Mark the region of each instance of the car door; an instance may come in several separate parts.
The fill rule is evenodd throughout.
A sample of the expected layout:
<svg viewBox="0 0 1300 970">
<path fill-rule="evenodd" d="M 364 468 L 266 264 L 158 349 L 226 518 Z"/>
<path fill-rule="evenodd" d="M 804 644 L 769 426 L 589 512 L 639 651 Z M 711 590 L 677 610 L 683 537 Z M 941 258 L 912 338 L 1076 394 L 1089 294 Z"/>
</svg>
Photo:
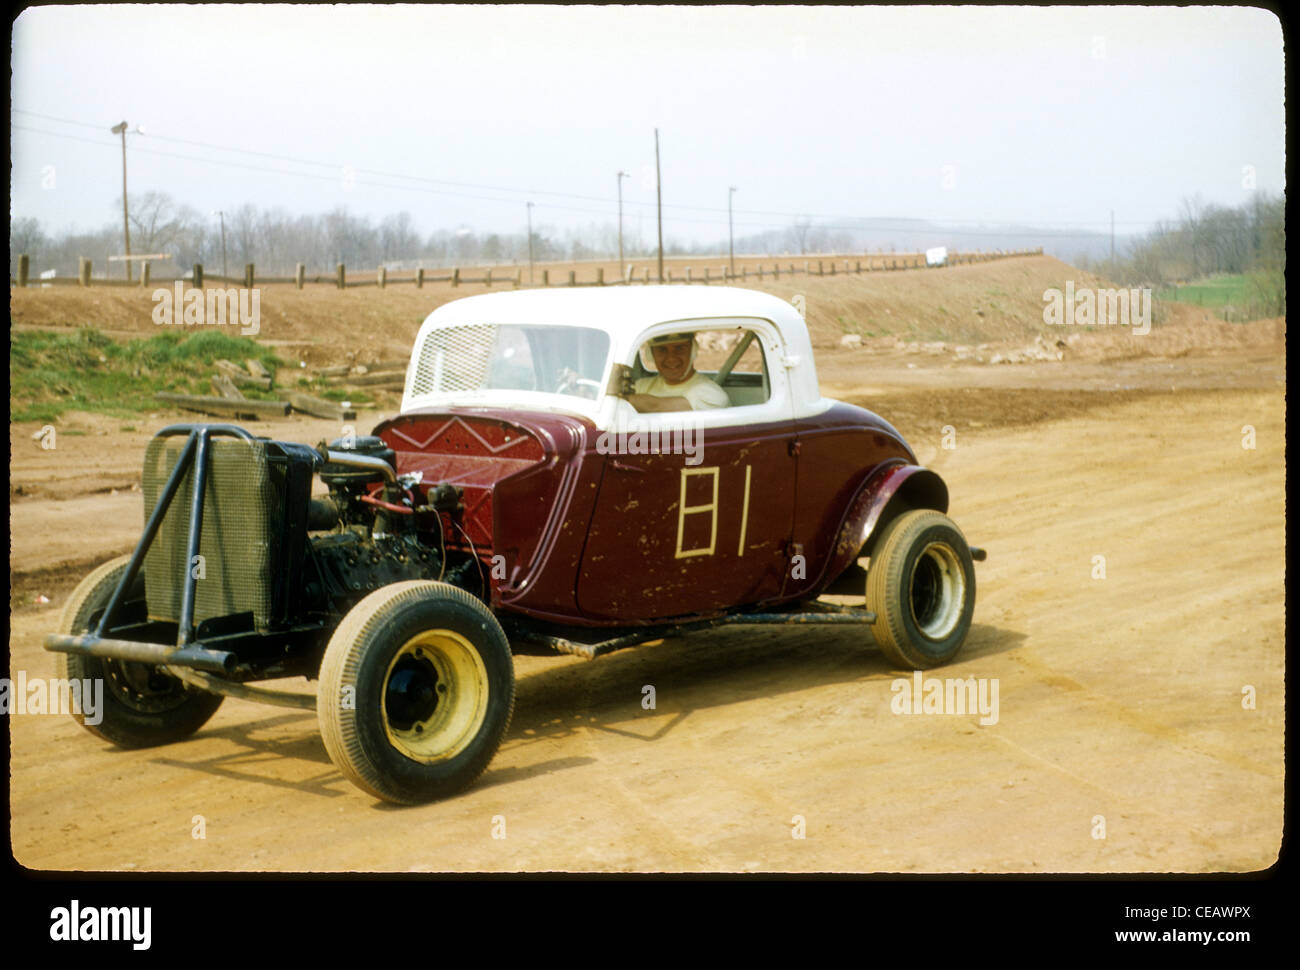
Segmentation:
<svg viewBox="0 0 1300 970">
<path fill-rule="evenodd" d="M 714 612 L 779 596 L 785 576 L 795 503 L 794 423 L 784 368 L 770 363 L 784 359 L 776 329 L 764 320 L 695 322 L 689 329 L 707 333 L 753 332 L 762 373 L 732 371 L 723 383 L 734 403 L 731 407 L 708 411 L 638 414 L 607 430 L 595 449 L 603 456 L 603 471 L 579 575 L 577 604 L 591 618 L 643 621 Z M 711 357 L 724 363 L 729 347 L 701 348 L 697 371 L 710 374 Z"/>
</svg>

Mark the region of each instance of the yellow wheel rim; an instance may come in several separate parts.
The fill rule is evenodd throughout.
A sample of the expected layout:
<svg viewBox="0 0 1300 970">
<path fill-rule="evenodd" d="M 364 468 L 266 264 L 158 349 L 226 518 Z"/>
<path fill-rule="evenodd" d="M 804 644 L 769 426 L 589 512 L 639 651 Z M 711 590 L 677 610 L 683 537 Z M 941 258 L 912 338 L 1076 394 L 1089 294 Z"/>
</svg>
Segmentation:
<svg viewBox="0 0 1300 970">
<path fill-rule="evenodd" d="M 385 675 L 381 708 L 385 732 L 391 744 L 407 758 L 428 764 L 449 760 L 463 751 L 477 734 L 485 720 L 489 695 L 487 671 L 478 652 L 467 639 L 453 631 L 440 629 L 422 632 L 408 641 L 397 651 Z"/>
</svg>

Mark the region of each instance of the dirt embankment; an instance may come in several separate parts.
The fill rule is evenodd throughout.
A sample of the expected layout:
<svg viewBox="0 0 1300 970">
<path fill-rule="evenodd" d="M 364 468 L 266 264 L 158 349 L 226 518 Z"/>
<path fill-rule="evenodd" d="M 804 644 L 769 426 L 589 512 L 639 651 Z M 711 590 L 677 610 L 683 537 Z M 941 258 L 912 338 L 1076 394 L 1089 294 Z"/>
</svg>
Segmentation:
<svg viewBox="0 0 1300 970">
<path fill-rule="evenodd" d="M 818 350 L 837 348 L 845 334 L 859 335 L 870 349 L 889 349 L 901 342 L 941 342 L 948 346 L 1013 346 L 1043 335 L 1052 341 L 1074 335 L 1071 329 L 1043 324 L 1043 291 L 1074 281 L 1076 287 L 1109 288 L 1112 284 L 1045 255 L 950 267 L 829 276 L 751 277 L 737 284 L 789 299 L 797 294 L 805 297 L 810 333 Z M 275 347 L 287 361 L 315 366 L 341 363 L 350 352 L 360 362 L 406 355 L 420 324 L 430 311 L 451 300 L 510 286 L 427 284 L 418 290 L 412 283 L 395 283 L 384 288 L 360 287 L 341 291 L 327 284 L 311 284 L 300 291 L 288 284 L 261 286 L 261 321 L 256 339 Z M 116 336 L 147 336 L 161 331 L 152 319 L 151 289 L 58 287 L 11 289 L 11 313 L 15 327 L 63 328 L 90 325 Z M 1176 325 L 1213 319 L 1207 311 L 1170 304 L 1162 311 L 1165 322 Z M 1103 343 L 1123 343 L 1129 335 L 1120 328 L 1098 328 L 1087 337 Z M 1239 341 L 1243 331 L 1228 329 L 1214 339 Z"/>
</svg>

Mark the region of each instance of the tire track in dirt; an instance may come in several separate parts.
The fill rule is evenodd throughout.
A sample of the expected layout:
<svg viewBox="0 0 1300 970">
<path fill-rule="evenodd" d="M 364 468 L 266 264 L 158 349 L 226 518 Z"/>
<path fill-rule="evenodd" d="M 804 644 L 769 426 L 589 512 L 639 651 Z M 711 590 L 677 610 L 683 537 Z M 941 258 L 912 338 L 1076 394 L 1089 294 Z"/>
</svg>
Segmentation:
<svg viewBox="0 0 1300 970">
<path fill-rule="evenodd" d="M 1191 738 L 1186 733 L 1157 720 L 1138 713 L 1128 705 L 1093 690 L 1033 658 L 1027 651 L 1013 657 L 1014 662 L 1032 672 L 1039 681 L 1057 689 L 1077 693 L 1092 706 L 1101 709 L 1108 718 L 1117 719 L 1137 730 L 1200 755 L 1223 762 L 1241 770 L 1251 772 L 1269 778 L 1277 778 L 1277 768 L 1240 755 L 1228 749 Z"/>
</svg>

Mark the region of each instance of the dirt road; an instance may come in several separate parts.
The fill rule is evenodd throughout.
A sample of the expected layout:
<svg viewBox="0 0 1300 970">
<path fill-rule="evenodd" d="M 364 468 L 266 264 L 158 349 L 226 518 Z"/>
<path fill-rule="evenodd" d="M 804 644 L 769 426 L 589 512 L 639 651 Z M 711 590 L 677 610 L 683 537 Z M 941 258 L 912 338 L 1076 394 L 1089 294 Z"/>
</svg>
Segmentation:
<svg viewBox="0 0 1300 970">
<path fill-rule="evenodd" d="M 328 760 L 312 715 L 230 700 L 193 740 L 155 750 L 119 752 L 60 716 L 12 716 L 12 850 L 24 866 L 58 870 L 998 872 L 1257 870 L 1275 861 L 1281 835 L 1283 780 L 1284 389 L 1281 353 L 1149 361 L 1094 372 L 1085 364 L 955 370 L 944 362 L 910 368 L 840 356 L 821 375 L 833 392 L 873 403 L 950 483 L 953 516 L 974 544 L 985 546 L 973 632 L 957 662 L 925 677 L 979 678 L 997 689 L 996 723 L 977 715 L 893 714 L 891 683 L 911 675 L 890 669 L 865 632 L 736 628 L 624 651 L 591 663 L 571 658 L 518 657 L 518 708 L 503 748 L 476 787 L 452 801 L 404 810 L 377 803 L 350 786 Z M 53 676 L 56 663 L 39 645 L 84 566 L 132 544 L 141 520 L 137 465 L 152 424 L 123 432 L 120 420 L 89 418 L 52 453 L 40 451 L 26 426 L 13 428 L 12 675 Z M 337 429 L 300 421 L 258 429 L 311 442 Z M 955 448 L 942 448 L 942 425 L 955 429 Z M 655 709 L 642 708 L 645 685 L 655 687 Z M 1254 428 L 1254 448 L 1243 448 L 1244 426 Z"/>
</svg>

